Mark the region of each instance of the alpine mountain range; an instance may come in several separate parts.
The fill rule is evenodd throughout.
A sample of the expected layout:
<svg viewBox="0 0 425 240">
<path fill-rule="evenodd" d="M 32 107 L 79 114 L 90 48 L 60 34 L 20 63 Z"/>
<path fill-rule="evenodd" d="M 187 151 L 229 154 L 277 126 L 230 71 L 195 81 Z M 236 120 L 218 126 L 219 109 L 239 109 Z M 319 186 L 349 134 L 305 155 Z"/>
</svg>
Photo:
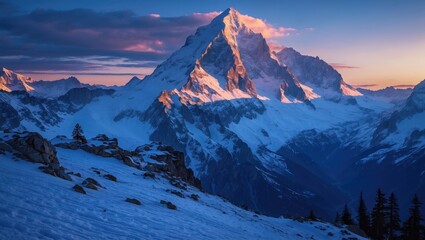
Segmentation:
<svg viewBox="0 0 425 240">
<path fill-rule="evenodd" d="M 74 77 L 53 81 L 38 81 L 4 68 L 0 73 L 0 128 L 6 132 L 38 132 L 48 140 L 60 135 L 69 135 L 77 122 L 83 128 L 87 137 L 93 137 L 100 133 L 117 139 L 124 148 L 131 149 L 152 142 L 168 145 L 183 153 L 186 167 L 192 169 L 205 191 L 224 197 L 232 202 L 270 216 L 307 215 L 311 209 L 329 221 L 344 204 L 354 206 L 361 191 L 367 203 L 372 204 L 377 187 L 397 194 L 401 208 L 409 208 L 412 194 L 418 193 L 420 199 L 425 199 L 425 89 L 425 80 L 412 89 L 389 88 L 377 91 L 356 88 L 348 84 L 332 66 L 318 57 L 307 56 L 288 46 L 275 53 L 262 35 L 256 32 L 244 15 L 230 7 L 214 18 L 210 24 L 198 28 L 195 34 L 188 37 L 184 45 L 143 79 L 133 78 L 126 85 L 110 87 L 84 84 Z"/>
</svg>

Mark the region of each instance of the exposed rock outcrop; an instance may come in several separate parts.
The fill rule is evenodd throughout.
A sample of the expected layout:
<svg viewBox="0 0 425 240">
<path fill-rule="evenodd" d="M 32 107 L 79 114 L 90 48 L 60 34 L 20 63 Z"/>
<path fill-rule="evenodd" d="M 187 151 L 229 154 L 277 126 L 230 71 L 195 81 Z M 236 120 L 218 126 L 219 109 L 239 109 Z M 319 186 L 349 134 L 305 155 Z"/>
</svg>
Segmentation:
<svg viewBox="0 0 425 240">
<path fill-rule="evenodd" d="M 72 181 L 72 178 L 66 173 L 64 168 L 60 166 L 60 163 L 56 155 L 56 150 L 54 146 L 48 141 L 42 137 L 39 133 L 31 132 L 27 133 L 17 133 L 12 136 L 13 137 L 6 142 L 13 148 L 15 155 L 23 159 L 27 160 L 31 162 L 38 163 L 45 165 L 40 167 L 44 172 L 52 175 L 58 177 L 62 178 L 66 180 Z"/>
<path fill-rule="evenodd" d="M 118 144 L 118 140 L 115 138 L 110 138 L 104 134 L 100 134 L 95 137 L 91 139 L 85 144 L 79 141 L 69 141 L 63 136 L 58 136 L 55 140 L 55 146 L 63 148 L 75 150 L 80 149 L 93 154 L 104 157 L 108 157 L 115 158 L 121 161 L 127 165 L 141 170 L 141 166 L 139 162 L 134 160 L 134 157 L 143 158 L 136 152 L 128 151 L 121 148 Z"/>
<path fill-rule="evenodd" d="M 185 166 L 184 157 L 183 152 L 175 151 L 172 147 L 160 145 L 156 149 L 165 152 L 162 154 L 158 154 L 150 156 L 150 157 L 159 163 L 153 163 L 149 162 L 146 167 L 146 170 L 153 172 L 165 172 L 172 176 L 176 177 L 187 183 L 196 187 L 200 189 L 201 188 L 201 184 L 200 180 L 195 177 L 193 171 Z"/>
<path fill-rule="evenodd" d="M 126 200 L 124 201 L 137 205 L 141 205 L 141 203 L 138 199 L 132 198 L 126 198 Z"/>
<path fill-rule="evenodd" d="M 83 187 L 77 184 L 72 188 L 75 192 L 77 192 L 82 194 L 86 194 L 86 192 Z"/>
</svg>

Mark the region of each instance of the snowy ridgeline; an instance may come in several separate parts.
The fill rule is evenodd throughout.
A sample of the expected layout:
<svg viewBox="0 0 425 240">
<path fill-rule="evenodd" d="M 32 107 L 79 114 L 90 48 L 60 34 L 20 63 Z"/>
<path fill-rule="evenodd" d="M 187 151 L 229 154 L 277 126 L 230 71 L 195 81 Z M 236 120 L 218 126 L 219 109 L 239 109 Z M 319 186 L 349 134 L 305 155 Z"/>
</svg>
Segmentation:
<svg viewBox="0 0 425 240">
<path fill-rule="evenodd" d="M 186 239 L 190 237 L 198 239 L 362 239 L 343 228 L 339 228 L 327 223 L 305 221 L 301 222 L 289 219 L 266 217 L 240 208 L 219 197 L 205 193 L 188 184 L 181 186 L 170 181 L 170 176 L 156 172 L 151 176 L 147 166 L 151 163 L 158 162 L 159 157 L 170 149 L 158 149 L 157 145 L 145 145 L 140 155 L 133 163 L 140 163 L 140 167 L 131 167 L 124 161 L 120 161 L 113 157 L 102 157 L 78 148 L 74 150 L 56 147 L 58 160 L 73 181 L 69 181 L 43 173 L 39 168 L 42 164 L 29 162 L 18 157 L 16 149 L 8 148 L 7 141 L 0 142 L 0 239 Z M 87 178 L 93 178 L 98 184 L 97 190 L 89 189 L 87 185 L 83 188 L 86 194 L 82 194 L 73 190 L 73 186 L 81 184 Z M 70 139 L 58 138 L 54 142 L 60 141 L 66 145 L 72 143 Z M 172 203 L 177 209 L 169 209 L 167 204 L 162 204 L 161 200 Z M 140 200 L 140 205 L 127 202 L 127 198 Z M 98 140 L 89 140 L 88 145 L 103 144 Z M 0 136 L 4 140 L 9 137 Z"/>
</svg>

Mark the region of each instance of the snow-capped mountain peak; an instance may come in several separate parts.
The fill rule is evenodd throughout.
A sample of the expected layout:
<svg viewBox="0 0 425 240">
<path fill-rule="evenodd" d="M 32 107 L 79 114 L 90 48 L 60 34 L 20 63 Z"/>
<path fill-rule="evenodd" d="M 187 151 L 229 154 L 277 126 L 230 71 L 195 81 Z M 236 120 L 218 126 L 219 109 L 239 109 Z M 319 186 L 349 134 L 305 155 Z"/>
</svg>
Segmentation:
<svg viewBox="0 0 425 240">
<path fill-rule="evenodd" d="M 418 84 L 414 87 L 413 91 L 409 98 L 407 102 L 407 104 L 410 104 L 412 108 L 413 107 L 416 108 L 417 111 L 420 112 L 425 110 L 425 80 L 424 80 Z"/>
<path fill-rule="evenodd" d="M 35 90 L 29 85 L 34 81 L 30 78 L 20 74 L 18 74 L 10 70 L 3 67 L 1 72 L 0 75 L 0 89 L 8 92 L 15 91 L 25 91 L 29 92 Z"/>
<path fill-rule="evenodd" d="M 142 89 L 150 89 L 150 92 L 155 92 L 157 98 L 163 90 L 169 91 L 175 89 L 181 91 L 180 96 L 184 97 L 183 102 L 200 103 L 241 98 L 279 99 L 283 102 L 298 102 L 308 100 L 305 93 L 297 79 L 287 71 L 286 67 L 280 65 L 271 52 L 265 38 L 254 30 L 250 23 L 254 18 L 241 14 L 234 9 L 229 8 L 216 17 L 210 24 L 199 28 L 194 35 L 188 37 L 184 46 L 176 52 L 156 69 L 153 74 L 147 77 L 138 84 Z"/>
<path fill-rule="evenodd" d="M 288 67 L 289 71 L 296 76 L 301 83 L 313 89 L 314 92 L 319 95 L 326 98 L 334 98 L 341 95 L 350 96 L 360 96 L 362 94 L 344 81 L 340 73 L 339 73 L 329 64 L 318 57 L 315 57 L 303 55 L 292 48 L 285 48 L 276 54 L 276 55 L 280 63 Z"/>
<path fill-rule="evenodd" d="M 52 81 L 46 81 L 42 80 L 38 81 L 35 81 L 31 78 L 14 72 L 4 67 L 0 73 L 0 89 L 7 92 L 18 91 L 23 91 L 27 92 L 31 95 L 33 95 L 45 98 L 53 98 L 58 97 L 66 93 L 71 89 L 76 88 L 80 88 L 84 87 L 93 88 L 93 86 L 86 84 L 81 83 L 76 77 L 70 77 L 65 79 L 61 79 Z"/>
</svg>

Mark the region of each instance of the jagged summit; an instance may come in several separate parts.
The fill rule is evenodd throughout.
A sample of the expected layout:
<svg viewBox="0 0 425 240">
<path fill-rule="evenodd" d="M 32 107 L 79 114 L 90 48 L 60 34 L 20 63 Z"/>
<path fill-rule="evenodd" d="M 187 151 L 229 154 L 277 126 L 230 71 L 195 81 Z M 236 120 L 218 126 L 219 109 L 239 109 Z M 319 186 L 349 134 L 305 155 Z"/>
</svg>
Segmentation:
<svg viewBox="0 0 425 240">
<path fill-rule="evenodd" d="M 414 87 L 413 92 L 417 93 L 422 92 L 420 93 L 425 93 L 425 79 L 423 80 Z"/>
<path fill-rule="evenodd" d="M 20 74 L 18 74 L 4 67 L 3 66 L 2 71 L 0 77 L 0 88 L 1 90 L 9 92 L 14 91 L 25 91 L 29 92 L 34 90 L 29 84 L 33 82 L 34 81 L 30 78 Z"/>
<path fill-rule="evenodd" d="M 129 82 L 126 83 L 125 86 L 130 87 L 137 86 L 137 84 L 139 84 L 142 80 L 136 76 L 132 77 L 129 81 Z"/>
<path fill-rule="evenodd" d="M 139 84 L 140 88 L 149 89 L 148 92 L 156 92 L 156 97 L 160 95 L 163 90 L 169 91 L 177 89 L 182 102 L 200 103 L 241 98 L 277 99 L 283 102 L 302 102 L 308 100 L 298 80 L 288 72 L 285 66 L 281 66 L 272 53 L 264 37 L 259 33 L 255 32 L 248 22 L 251 17 L 241 14 L 233 8 L 229 8 L 219 15 L 208 25 L 199 28 L 194 35 L 188 37 L 184 46 L 176 52 L 156 69 L 152 74 Z"/>
<path fill-rule="evenodd" d="M 58 97 L 64 94 L 72 88 L 91 87 L 90 85 L 81 83 L 76 77 L 71 76 L 71 77 L 53 81 L 35 81 L 29 77 L 24 75 L 13 72 L 13 71 L 3 67 L 0 73 L 0 89 L 7 92 L 18 91 L 23 91 L 27 92 L 31 95 L 33 95 L 45 98 L 53 98 Z"/>
<path fill-rule="evenodd" d="M 406 107 L 408 107 L 412 109 L 415 109 L 416 112 L 420 112 L 425 111 L 425 80 L 423 80 L 415 86 L 412 93 L 408 99 L 406 105 Z"/>
<path fill-rule="evenodd" d="M 363 95 L 344 81 L 340 73 L 339 73 L 329 64 L 318 57 L 315 57 L 303 55 L 292 48 L 288 47 L 276 53 L 276 55 L 281 64 L 286 65 L 291 73 L 293 73 L 301 83 L 313 89 L 314 92 L 322 97 L 328 97 L 333 98 L 339 95 L 356 96 Z"/>
</svg>

